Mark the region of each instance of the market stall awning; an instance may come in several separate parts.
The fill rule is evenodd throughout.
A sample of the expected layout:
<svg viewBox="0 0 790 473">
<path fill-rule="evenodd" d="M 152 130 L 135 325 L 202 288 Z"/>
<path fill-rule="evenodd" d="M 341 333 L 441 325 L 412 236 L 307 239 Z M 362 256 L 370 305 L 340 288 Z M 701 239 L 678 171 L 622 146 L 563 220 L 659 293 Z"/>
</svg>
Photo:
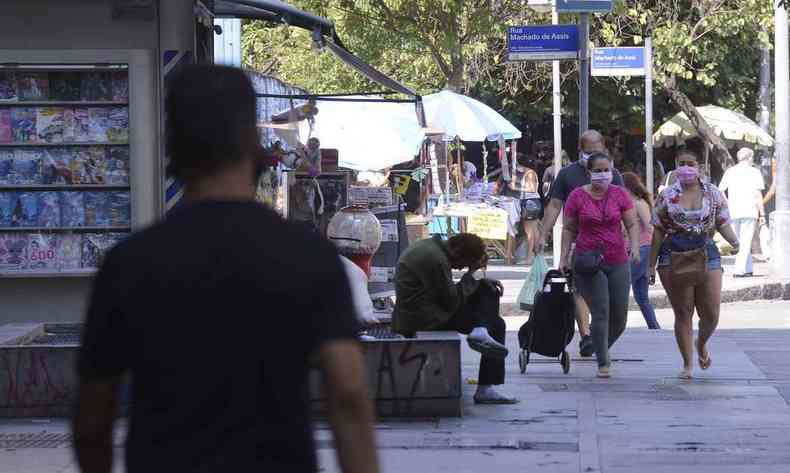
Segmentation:
<svg viewBox="0 0 790 473">
<path fill-rule="evenodd" d="M 279 123 L 263 125 L 273 128 L 276 135 L 292 146 L 297 142 L 305 143 L 309 137 L 318 137 L 323 149 L 337 149 L 339 154 L 339 166 L 358 171 L 376 171 L 412 160 L 418 153 L 425 136 L 425 131 L 418 123 L 412 103 L 390 102 L 380 100 L 376 102 L 368 101 L 353 102 L 331 101 L 318 101 L 316 106 L 318 110 L 311 128 L 310 123 L 305 120 L 296 123 L 292 122 L 286 125 Z M 272 118 L 276 122 L 299 116 L 296 111 L 286 111 Z M 362 100 L 372 97 L 347 97 Z"/>
<path fill-rule="evenodd" d="M 428 126 L 444 130 L 445 135 L 451 138 L 459 137 L 461 140 L 478 142 L 497 139 L 500 135 L 509 140 L 522 138 L 521 132 L 506 119 L 490 107 L 470 97 L 446 90 L 426 96 L 422 99 Z"/>
<path fill-rule="evenodd" d="M 298 9 L 286 3 L 275 0 L 215 0 L 215 14 L 219 17 L 229 17 L 253 19 L 259 19 L 271 22 L 282 23 L 306 29 L 314 33 L 313 40 L 319 42 L 326 47 L 342 61 L 365 76 L 372 81 L 398 92 L 411 96 L 417 96 L 414 91 L 377 70 L 356 56 L 345 47 L 335 32 L 333 23 L 326 19 Z M 418 115 L 422 115 L 418 97 Z"/>
<path fill-rule="evenodd" d="M 755 122 L 742 114 L 722 107 L 710 105 L 696 108 L 718 136 L 732 145 L 741 142 L 751 143 L 759 146 L 770 147 L 774 146 L 774 139 Z M 683 144 L 687 139 L 697 136 L 697 132 L 686 115 L 681 112 L 663 124 L 654 134 L 654 147 L 666 147 Z"/>
</svg>

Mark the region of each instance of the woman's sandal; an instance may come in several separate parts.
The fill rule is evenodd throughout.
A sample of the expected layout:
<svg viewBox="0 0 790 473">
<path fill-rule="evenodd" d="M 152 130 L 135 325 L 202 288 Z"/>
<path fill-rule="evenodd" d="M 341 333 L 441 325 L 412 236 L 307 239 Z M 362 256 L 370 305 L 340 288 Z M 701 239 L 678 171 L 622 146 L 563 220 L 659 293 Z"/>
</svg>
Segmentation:
<svg viewBox="0 0 790 473">
<path fill-rule="evenodd" d="M 688 380 L 693 379 L 692 371 L 690 370 L 684 369 L 678 374 L 678 378 L 681 379 Z"/>
<path fill-rule="evenodd" d="M 708 370 L 712 364 L 712 360 L 708 352 L 704 358 L 700 355 L 698 358 L 699 365 L 702 370 Z M 699 347 L 699 340 L 695 340 L 695 345 L 699 354 L 701 351 Z"/>
</svg>

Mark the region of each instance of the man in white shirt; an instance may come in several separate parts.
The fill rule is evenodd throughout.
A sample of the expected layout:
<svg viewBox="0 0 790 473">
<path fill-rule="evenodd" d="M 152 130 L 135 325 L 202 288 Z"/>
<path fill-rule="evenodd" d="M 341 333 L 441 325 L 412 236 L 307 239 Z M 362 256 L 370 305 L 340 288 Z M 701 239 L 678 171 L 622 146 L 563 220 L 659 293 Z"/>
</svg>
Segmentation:
<svg viewBox="0 0 790 473">
<path fill-rule="evenodd" d="M 753 166 L 754 152 L 747 148 L 742 148 L 737 152 L 738 164 L 730 168 L 725 172 L 719 187 L 722 192 L 727 192 L 729 207 L 734 229 L 741 243 L 735 262 L 734 277 L 753 277 L 753 271 L 751 251 L 753 239 L 758 219 L 762 222 L 764 218 L 764 212 L 762 191 L 766 188 L 763 177 L 759 170 Z"/>
</svg>

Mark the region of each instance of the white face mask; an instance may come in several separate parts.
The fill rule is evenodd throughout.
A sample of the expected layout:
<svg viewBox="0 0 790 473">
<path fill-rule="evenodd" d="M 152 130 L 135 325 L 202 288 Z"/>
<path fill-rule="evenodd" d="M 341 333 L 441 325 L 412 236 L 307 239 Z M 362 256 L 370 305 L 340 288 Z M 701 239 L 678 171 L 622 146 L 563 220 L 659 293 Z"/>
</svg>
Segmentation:
<svg viewBox="0 0 790 473">
<path fill-rule="evenodd" d="M 580 163 L 586 166 L 591 154 L 588 154 L 583 151 L 579 153 L 581 154 L 580 155 L 579 159 Z"/>
</svg>

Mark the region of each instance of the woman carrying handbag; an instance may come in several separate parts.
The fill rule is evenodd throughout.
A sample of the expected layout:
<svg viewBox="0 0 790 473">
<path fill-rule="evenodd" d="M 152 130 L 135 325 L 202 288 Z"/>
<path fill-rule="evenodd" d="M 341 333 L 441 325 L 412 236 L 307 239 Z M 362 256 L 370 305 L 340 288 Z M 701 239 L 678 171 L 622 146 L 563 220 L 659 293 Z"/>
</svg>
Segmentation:
<svg viewBox="0 0 790 473">
<path fill-rule="evenodd" d="M 697 155 L 687 150 L 682 150 L 676 156 L 676 170 L 677 180 L 662 191 L 655 205 L 654 230 L 649 263 L 651 282 L 655 281 L 656 263 L 658 263 L 658 272 L 675 314 L 675 335 L 683 361 L 683 368 L 678 377 L 684 379 L 692 379 L 694 344 L 697 349 L 699 366 L 704 370 L 711 366 L 712 360 L 707 348 L 707 343 L 713 334 L 719 319 L 722 279 L 721 256 L 712 238 L 717 231 L 737 250 L 739 246 L 738 239 L 731 227 L 727 200 L 715 186 L 702 180 L 700 173 L 700 164 Z M 694 343 L 692 320 L 695 308 L 699 317 L 699 338 Z"/>
<path fill-rule="evenodd" d="M 631 243 L 630 263 L 639 264 L 639 229 L 633 202 L 625 189 L 611 184 L 613 174 L 610 158 L 603 153 L 595 153 L 587 159 L 591 183 L 573 191 L 565 204 L 562 239 L 561 268 L 564 272 L 572 268 L 574 280 L 590 310 L 592 317 L 591 334 L 598 365 L 598 377 L 610 378 L 609 349 L 625 330 L 630 289 L 630 272 L 629 255 L 621 228 L 624 223 Z M 574 261 L 569 261 L 570 243 L 576 241 Z"/>
</svg>

